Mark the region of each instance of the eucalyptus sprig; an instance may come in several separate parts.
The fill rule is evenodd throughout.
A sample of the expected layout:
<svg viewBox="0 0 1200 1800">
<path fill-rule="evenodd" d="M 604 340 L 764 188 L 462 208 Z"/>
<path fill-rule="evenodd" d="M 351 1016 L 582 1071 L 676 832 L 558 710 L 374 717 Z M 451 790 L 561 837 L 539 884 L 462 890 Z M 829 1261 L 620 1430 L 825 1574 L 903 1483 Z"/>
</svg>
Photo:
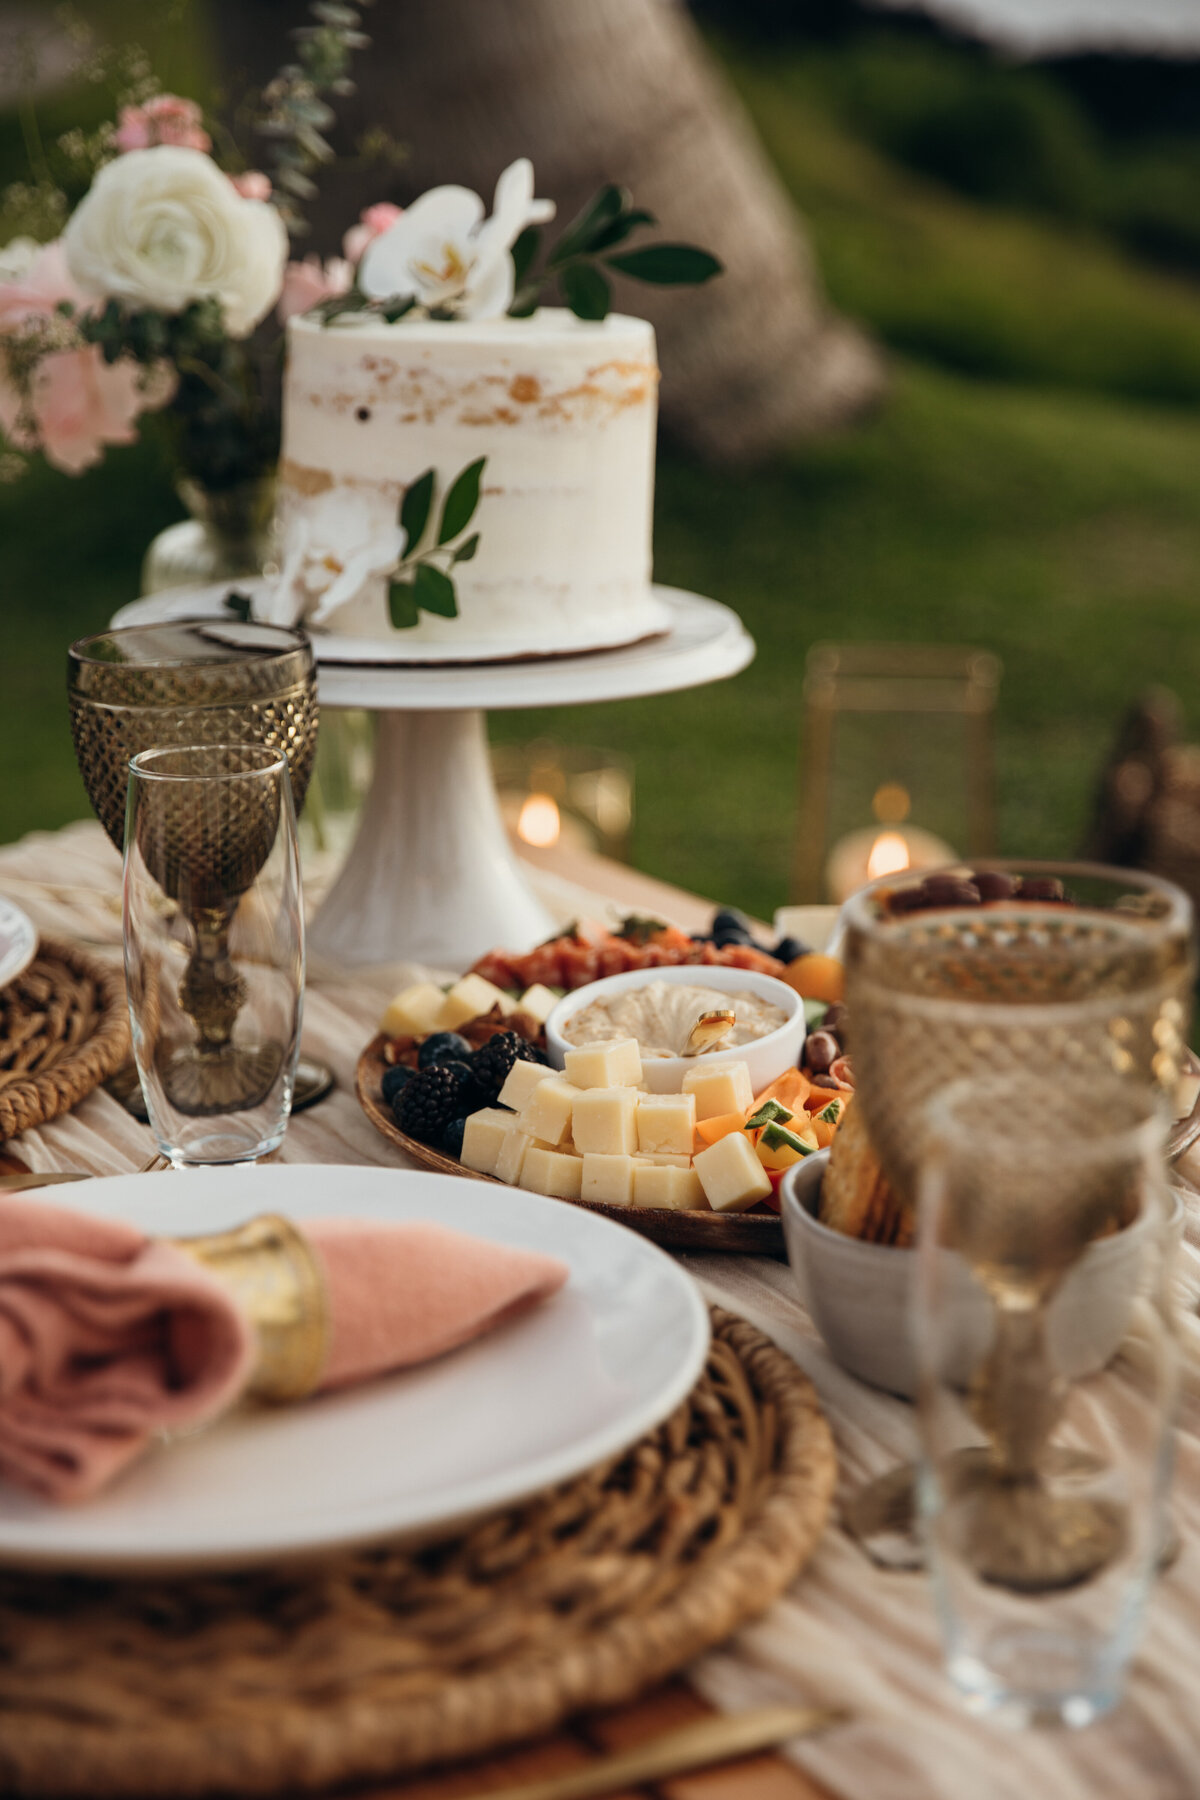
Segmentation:
<svg viewBox="0 0 1200 1800">
<path fill-rule="evenodd" d="M 700 285 L 722 272 L 723 264 L 708 252 L 683 243 L 656 243 L 628 249 L 620 248 L 636 230 L 657 223 L 653 214 L 634 206 L 629 191 L 615 184 L 606 184 L 573 220 L 550 249 L 540 269 L 532 272 L 541 250 L 543 233 L 539 226 L 528 226 L 512 246 L 516 290 L 509 316 L 526 317 L 535 311 L 547 286 L 557 281 L 568 308 L 583 320 L 603 320 L 611 308 L 612 288 L 605 268 L 656 285 Z"/>
<path fill-rule="evenodd" d="M 286 64 L 262 91 L 262 110 L 255 122 L 257 131 L 272 140 L 266 160 L 272 181 L 272 198 L 292 236 L 304 235 L 309 229 L 299 204 L 315 197 L 317 190 L 313 172 L 334 159 L 335 152 L 323 134 L 333 125 L 336 115 L 326 96 L 347 97 L 356 91 L 350 72 L 354 53 L 370 46 L 370 38 L 361 28 L 361 7 L 373 1 L 365 0 L 351 6 L 330 0 L 311 0 L 312 25 L 297 28 L 291 35 L 297 47 L 295 60 Z"/>
<path fill-rule="evenodd" d="M 405 552 L 389 583 L 389 611 L 393 628 L 404 629 L 418 625 L 421 610 L 444 618 L 458 617 L 457 595 L 451 571 L 459 564 L 473 559 L 480 541 L 479 531 L 463 537 L 478 507 L 481 479 L 487 458 L 481 457 L 464 468 L 455 479 L 443 499 L 433 540 L 422 548 L 432 516 L 436 476 L 432 467 L 409 486 L 402 499 L 398 520 L 406 536 Z"/>
</svg>

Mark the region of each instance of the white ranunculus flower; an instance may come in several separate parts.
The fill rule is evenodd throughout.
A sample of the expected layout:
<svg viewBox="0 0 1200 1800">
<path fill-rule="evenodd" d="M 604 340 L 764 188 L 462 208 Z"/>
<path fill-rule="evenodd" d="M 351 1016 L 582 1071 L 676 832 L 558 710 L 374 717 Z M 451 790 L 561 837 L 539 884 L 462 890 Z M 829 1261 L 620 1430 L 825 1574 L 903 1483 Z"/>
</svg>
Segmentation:
<svg viewBox="0 0 1200 1800">
<path fill-rule="evenodd" d="M 103 300 L 112 299 L 174 315 L 196 300 L 214 296 L 222 305 L 226 331 L 234 338 L 246 337 L 278 300 L 288 252 L 287 232 L 277 211 L 267 203 L 243 198 L 207 154 L 192 148 L 162 145 L 126 153 L 104 166 L 65 227 L 64 238 L 68 267 L 79 288 Z"/>
<path fill-rule="evenodd" d="M 352 490 L 332 490 L 307 502 L 287 523 L 288 554 L 277 578 L 256 600 L 253 616 L 266 624 L 323 626 L 340 607 L 359 597 L 369 580 L 394 570 L 405 552 L 406 534 L 394 520 L 382 523 L 368 499 Z"/>
<path fill-rule="evenodd" d="M 504 315 L 513 299 L 514 279 L 510 248 L 527 225 L 554 217 L 554 202 L 535 199 L 532 163 L 523 158 L 511 163 L 496 185 L 492 216 L 485 220 L 483 202 L 475 192 L 454 185 L 430 189 L 364 249 L 357 278 L 362 291 L 374 300 L 413 299 L 426 313 L 436 311 L 462 318 L 489 318 Z"/>
</svg>

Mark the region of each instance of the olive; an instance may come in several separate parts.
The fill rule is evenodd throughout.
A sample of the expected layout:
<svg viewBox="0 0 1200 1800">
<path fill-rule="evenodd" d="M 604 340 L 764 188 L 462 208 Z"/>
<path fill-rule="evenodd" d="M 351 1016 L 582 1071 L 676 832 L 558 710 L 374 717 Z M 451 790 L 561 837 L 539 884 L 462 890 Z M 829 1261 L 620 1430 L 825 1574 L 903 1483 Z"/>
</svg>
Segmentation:
<svg viewBox="0 0 1200 1800">
<path fill-rule="evenodd" d="M 1017 891 L 1017 898 L 1023 901 L 1052 902 L 1063 902 L 1066 898 L 1065 891 L 1061 881 L 1053 877 L 1026 877 L 1021 879 Z"/>
<path fill-rule="evenodd" d="M 823 1028 L 812 1033 L 807 1037 L 804 1047 L 804 1067 L 813 1073 L 823 1074 L 828 1072 L 833 1062 L 842 1054 L 841 1047 L 832 1033 Z"/>
<path fill-rule="evenodd" d="M 889 911 L 896 916 L 919 910 L 931 904 L 925 895 L 923 887 L 915 885 L 895 890 L 889 894 L 887 903 Z"/>
<path fill-rule="evenodd" d="M 423 1070 L 429 1067 L 470 1057 L 473 1049 L 468 1041 L 457 1032 L 446 1031 L 434 1033 L 425 1039 L 418 1051 L 418 1066 Z"/>
<path fill-rule="evenodd" d="M 974 873 L 970 879 L 977 889 L 983 902 L 1007 900 L 1015 896 L 1019 885 L 1019 878 L 1002 871 L 992 870 L 982 870 Z"/>
<path fill-rule="evenodd" d="M 804 955 L 812 954 L 812 947 L 801 940 L 791 937 L 782 937 L 775 945 L 771 953 L 776 959 L 785 963 L 789 963 Z"/>
<path fill-rule="evenodd" d="M 382 1098 L 390 1105 L 416 1073 L 410 1066 L 398 1064 L 385 1070 L 381 1082 Z"/>
<path fill-rule="evenodd" d="M 843 1002 L 835 1002 L 828 1007 L 821 1024 L 824 1031 L 831 1033 L 840 1040 L 844 1031 L 847 1015 L 847 1010 Z"/>
<path fill-rule="evenodd" d="M 838 1091 L 842 1091 L 840 1083 L 831 1075 L 824 1073 L 813 1073 L 810 1078 L 813 1086 Z"/>
</svg>

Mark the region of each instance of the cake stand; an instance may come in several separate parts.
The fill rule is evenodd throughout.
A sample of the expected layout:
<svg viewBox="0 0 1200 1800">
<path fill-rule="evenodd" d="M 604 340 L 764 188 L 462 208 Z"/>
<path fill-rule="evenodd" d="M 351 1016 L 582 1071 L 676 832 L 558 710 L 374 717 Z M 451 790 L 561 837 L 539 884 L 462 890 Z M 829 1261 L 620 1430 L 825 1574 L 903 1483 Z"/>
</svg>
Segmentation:
<svg viewBox="0 0 1200 1800">
<path fill-rule="evenodd" d="M 625 648 L 529 661 L 430 667 L 331 664 L 318 661 L 321 707 L 372 709 L 380 713 L 374 774 L 354 845 L 308 932 L 312 950 L 346 963 L 378 963 L 405 959 L 457 970 L 496 946 L 523 952 L 553 933 L 554 921 L 527 884 L 501 819 L 488 753 L 486 710 L 582 704 L 676 691 L 731 677 L 750 664 L 756 647 L 735 613 L 717 602 L 670 589 L 656 588 L 672 617 L 667 633 Z"/>
</svg>

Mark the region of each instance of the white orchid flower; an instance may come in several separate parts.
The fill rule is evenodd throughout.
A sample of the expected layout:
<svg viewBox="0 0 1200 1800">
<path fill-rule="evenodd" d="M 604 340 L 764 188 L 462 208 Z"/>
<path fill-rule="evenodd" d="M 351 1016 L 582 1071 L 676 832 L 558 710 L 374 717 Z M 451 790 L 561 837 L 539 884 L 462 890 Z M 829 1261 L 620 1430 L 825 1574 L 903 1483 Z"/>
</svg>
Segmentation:
<svg viewBox="0 0 1200 1800">
<path fill-rule="evenodd" d="M 359 597 L 372 579 L 393 572 L 404 555 L 407 535 L 396 522 L 381 522 L 365 496 L 344 490 L 326 492 L 307 505 L 288 525 L 289 553 L 276 580 L 255 599 L 254 618 L 271 624 L 322 626 L 343 606 Z"/>
<path fill-rule="evenodd" d="M 527 225 L 544 222 L 554 216 L 554 202 L 534 199 L 534 173 L 529 159 L 514 160 L 497 181 L 491 218 L 485 219 L 483 202 L 478 194 L 459 186 L 441 186 L 426 192 L 364 250 L 358 273 L 359 286 L 369 298 L 380 300 L 413 300 L 425 313 L 443 313 L 460 318 L 486 319 L 505 315 L 513 299 L 514 277 L 510 248 Z"/>
</svg>

